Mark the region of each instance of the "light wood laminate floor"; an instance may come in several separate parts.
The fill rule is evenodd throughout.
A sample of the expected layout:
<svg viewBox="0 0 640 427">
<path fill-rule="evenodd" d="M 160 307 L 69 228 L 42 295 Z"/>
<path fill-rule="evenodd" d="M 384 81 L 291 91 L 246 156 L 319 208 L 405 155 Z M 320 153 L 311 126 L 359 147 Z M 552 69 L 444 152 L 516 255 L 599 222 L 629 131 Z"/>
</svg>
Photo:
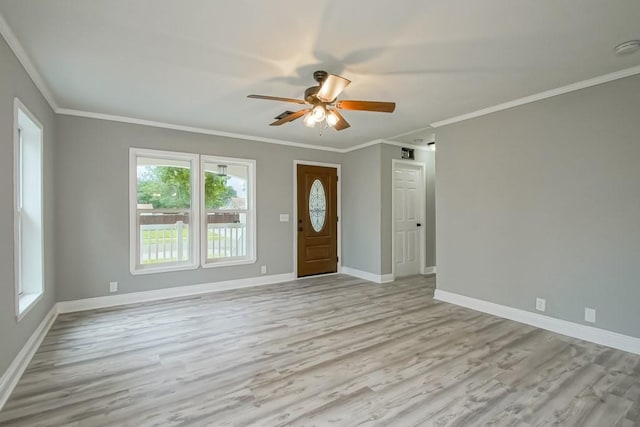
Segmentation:
<svg viewBox="0 0 640 427">
<path fill-rule="evenodd" d="M 433 300 L 434 279 L 420 276 L 379 285 L 339 274 L 276 285 L 59 316 L 0 415 L 0 425 L 153 426 L 204 425 L 315 426 L 396 425 L 552 425 L 633 426 L 640 422 L 640 357 Z"/>
</svg>

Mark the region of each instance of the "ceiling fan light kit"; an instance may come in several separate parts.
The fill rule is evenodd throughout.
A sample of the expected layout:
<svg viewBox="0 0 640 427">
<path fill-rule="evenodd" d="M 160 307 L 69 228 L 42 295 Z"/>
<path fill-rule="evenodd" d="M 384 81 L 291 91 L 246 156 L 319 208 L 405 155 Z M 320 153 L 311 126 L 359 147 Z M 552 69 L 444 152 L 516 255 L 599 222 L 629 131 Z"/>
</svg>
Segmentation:
<svg viewBox="0 0 640 427">
<path fill-rule="evenodd" d="M 303 116 L 305 125 L 313 128 L 318 123 L 324 122 L 327 127 L 332 127 L 339 131 L 351 126 L 340 113 L 338 109 L 392 113 L 395 109 L 395 102 L 387 102 L 344 100 L 338 101 L 337 98 L 352 81 L 343 77 L 327 73 L 326 71 L 318 70 L 312 74 L 318 85 L 307 88 L 304 93 L 304 99 L 299 99 L 259 95 L 248 95 L 248 98 L 261 99 L 309 105 L 309 107 L 299 111 L 280 114 L 270 126 L 278 126 L 291 122 Z"/>
</svg>

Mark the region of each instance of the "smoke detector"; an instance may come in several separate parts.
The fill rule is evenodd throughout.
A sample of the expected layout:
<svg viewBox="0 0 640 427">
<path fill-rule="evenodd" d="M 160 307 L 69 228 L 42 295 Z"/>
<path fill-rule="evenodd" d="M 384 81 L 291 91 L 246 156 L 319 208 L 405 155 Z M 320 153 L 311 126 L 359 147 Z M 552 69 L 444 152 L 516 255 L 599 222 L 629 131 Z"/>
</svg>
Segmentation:
<svg viewBox="0 0 640 427">
<path fill-rule="evenodd" d="M 619 44 L 614 48 L 616 55 L 626 55 L 635 52 L 640 49 L 640 40 L 631 40 Z"/>
</svg>

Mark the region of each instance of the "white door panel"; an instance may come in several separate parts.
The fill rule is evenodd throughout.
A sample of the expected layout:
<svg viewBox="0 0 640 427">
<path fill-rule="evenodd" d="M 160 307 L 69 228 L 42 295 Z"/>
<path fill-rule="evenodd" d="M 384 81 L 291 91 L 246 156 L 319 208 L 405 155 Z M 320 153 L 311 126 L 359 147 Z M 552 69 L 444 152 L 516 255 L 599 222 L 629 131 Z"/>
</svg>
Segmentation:
<svg viewBox="0 0 640 427">
<path fill-rule="evenodd" d="M 397 164 L 393 174 L 394 178 L 393 188 L 394 194 L 394 223 L 395 227 L 394 250 L 395 276 L 401 277 L 420 273 L 420 240 L 421 236 L 418 224 L 421 223 L 420 214 L 422 210 L 420 205 L 421 201 L 422 183 L 421 169 L 411 165 Z"/>
<path fill-rule="evenodd" d="M 405 249 L 405 233 L 403 232 L 399 232 L 401 233 L 396 233 L 395 240 L 395 253 L 396 263 L 403 262 L 405 257 L 404 251 Z"/>
</svg>

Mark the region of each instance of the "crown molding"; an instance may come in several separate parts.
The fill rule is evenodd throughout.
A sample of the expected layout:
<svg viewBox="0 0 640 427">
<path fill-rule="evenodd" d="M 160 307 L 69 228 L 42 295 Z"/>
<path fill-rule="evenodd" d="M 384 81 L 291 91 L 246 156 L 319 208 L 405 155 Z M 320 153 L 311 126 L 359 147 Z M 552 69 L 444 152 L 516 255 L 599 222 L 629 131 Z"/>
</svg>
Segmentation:
<svg viewBox="0 0 640 427">
<path fill-rule="evenodd" d="M 384 144 L 420 150 L 426 150 L 427 146 L 418 146 L 385 139 L 376 139 L 361 144 L 346 148 L 339 148 L 300 143 L 289 141 L 243 134 L 221 131 L 210 129 L 186 126 L 168 123 L 107 114 L 90 112 L 63 108 L 59 108 L 56 113 L 65 115 L 111 121 L 161 128 L 200 134 L 212 135 L 261 142 L 300 148 L 341 153 L 347 153 L 379 144 Z"/>
<path fill-rule="evenodd" d="M 187 126 L 148 120 L 128 117 L 63 108 L 59 108 L 55 113 L 66 115 L 89 118 L 111 121 L 154 127 L 194 133 L 219 136 L 281 145 L 293 147 L 318 150 L 341 153 L 345 152 L 345 149 L 307 144 L 290 141 L 243 134 L 196 127 Z"/>
<path fill-rule="evenodd" d="M 386 139 L 377 139 L 370 141 L 344 149 L 340 152 L 346 153 L 358 150 L 369 147 L 374 145 L 383 144 L 395 146 L 405 148 L 411 148 L 420 151 L 426 151 L 428 147 L 424 146 L 416 146 L 416 145 L 399 142 Z M 430 140 L 426 140 L 424 141 L 430 142 Z M 429 138 L 432 139 L 436 138 Z"/>
<path fill-rule="evenodd" d="M 429 130 L 433 131 L 433 130 L 430 125 L 425 127 L 416 129 L 398 134 L 389 138 L 388 139 L 392 140 L 403 137 L 408 135 L 425 131 Z M 433 138 L 433 132 L 429 137 Z"/>
<path fill-rule="evenodd" d="M 385 144 L 404 148 L 409 148 L 414 149 L 418 151 L 427 151 L 428 147 L 425 145 L 419 145 L 421 146 L 410 144 L 404 143 L 396 141 L 386 140 L 388 139 L 384 139 L 380 141 Z M 434 138 L 430 138 L 429 139 L 425 139 L 425 142 L 431 142 L 431 139 L 436 139 Z"/>
<path fill-rule="evenodd" d="M 504 110 L 534 102 L 579 90 L 597 85 L 640 74 L 640 65 L 615 72 L 571 84 L 525 97 L 472 112 L 432 123 L 430 126 L 436 128 L 452 124 Z"/>
<path fill-rule="evenodd" d="M 360 144 L 347 148 L 341 152 L 346 153 L 358 150 L 372 146 L 384 143 L 384 139 L 376 139 Z"/>
<path fill-rule="evenodd" d="M 49 88 L 29 57 L 2 14 L 0 12 L 0 32 L 15 55 L 31 79 L 54 112 L 58 109 L 58 105 L 55 100 Z"/>
</svg>

